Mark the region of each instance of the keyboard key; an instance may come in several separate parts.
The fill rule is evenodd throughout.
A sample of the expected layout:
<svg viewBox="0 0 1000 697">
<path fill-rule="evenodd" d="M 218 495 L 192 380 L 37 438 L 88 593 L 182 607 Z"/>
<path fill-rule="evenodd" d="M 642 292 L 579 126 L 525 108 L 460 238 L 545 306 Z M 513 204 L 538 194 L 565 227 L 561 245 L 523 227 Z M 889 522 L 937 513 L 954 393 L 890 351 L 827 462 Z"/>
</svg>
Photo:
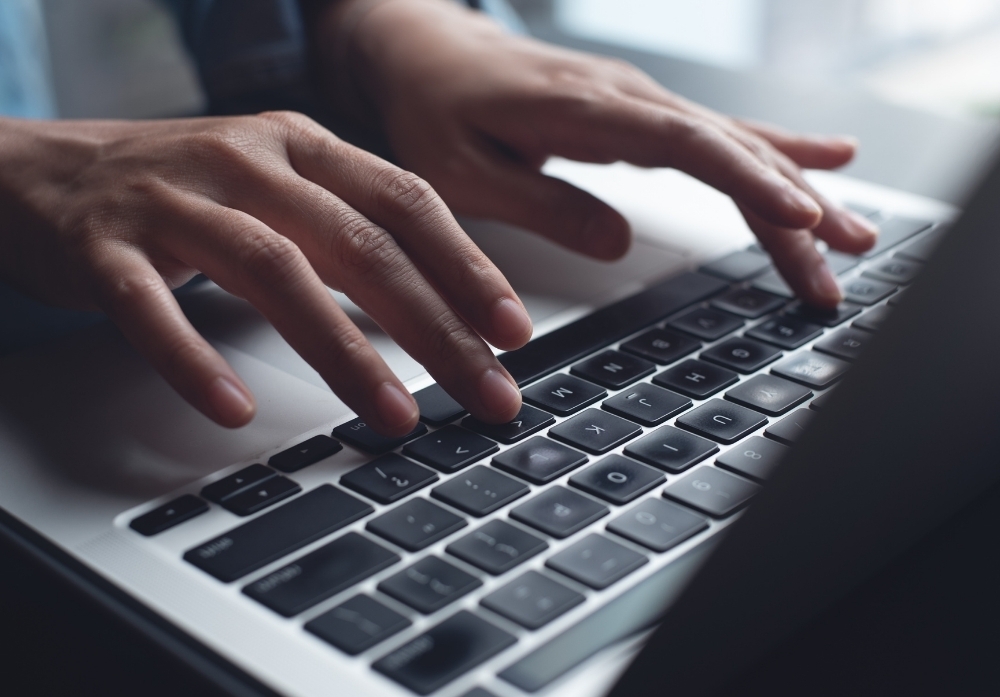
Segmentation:
<svg viewBox="0 0 1000 697">
<path fill-rule="evenodd" d="M 790 299 L 794 297 L 794 293 L 777 271 L 772 270 L 757 278 L 753 283 L 753 288 L 766 293 L 786 299 Z"/>
<path fill-rule="evenodd" d="M 723 517 L 735 511 L 745 504 L 750 498 L 760 490 L 760 486 L 750 481 L 723 471 L 711 466 L 704 466 L 692 471 L 683 478 L 668 485 L 663 492 L 663 496 L 692 507 L 714 517 Z"/>
<path fill-rule="evenodd" d="M 448 545 L 447 552 L 493 575 L 500 575 L 548 548 L 548 544 L 541 539 L 502 520 L 493 520 L 476 530 Z"/>
<path fill-rule="evenodd" d="M 301 488 L 297 483 L 285 477 L 277 476 L 242 491 L 223 500 L 222 506 L 233 513 L 240 516 L 247 516 L 258 512 L 300 492 Z"/>
<path fill-rule="evenodd" d="M 282 506 L 185 552 L 183 559 L 224 582 L 231 582 L 264 566 L 373 512 L 373 507 L 328 484 L 322 485 Z"/>
<path fill-rule="evenodd" d="M 550 436 L 594 454 L 602 454 L 640 434 L 642 429 L 630 421 L 596 409 L 589 409 L 548 430 Z"/>
<path fill-rule="evenodd" d="M 506 476 L 488 467 L 478 465 L 455 477 L 433 489 L 431 495 L 458 509 L 478 517 L 484 516 L 496 510 L 528 493 L 529 487 L 521 482 Z"/>
<path fill-rule="evenodd" d="M 786 349 L 795 349 L 822 334 L 822 327 L 793 316 L 779 316 L 765 321 L 746 332 L 747 336 L 767 342 Z"/>
<path fill-rule="evenodd" d="M 680 506 L 658 498 L 645 500 L 624 514 L 609 523 L 608 530 L 657 552 L 664 552 L 708 527 L 708 520 Z"/>
<path fill-rule="evenodd" d="M 394 453 L 388 453 L 340 477 L 340 484 L 380 503 L 387 504 L 395 502 L 424 487 L 438 480 L 437 473 Z"/>
<path fill-rule="evenodd" d="M 522 390 L 524 400 L 547 411 L 562 416 L 570 415 L 607 396 L 607 392 L 598 386 L 574 376 L 563 374 L 557 374 Z"/>
<path fill-rule="evenodd" d="M 894 254 L 894 256 L 925 263 L 929 261 L 934 251 L 943 238 L 946 232 L 946 228 L 939 226 L 929 233 L 924 235 L 917 240 L 909 244 Z"/>
<path fill-rule="evenodd" d="M 538 629 L 584 601 L 585 597 L 542 574 L 535 571 L 529 571 L 518 578 L 483 598 L 481 605 L 529 629 Z"/>
<path fill-rule="evenodd" d="M 771 262 L 768 256 L 754 251 L 746 250 L 740 250 L 727 255 L 701 267 L 701 271 L 711 274 L 732 282 L 741 282 L 759 275 L 771 267 Z"/>
<path fill-rule="evenodd" d="M 718 311 L 706 308 L 697 308 L 670 322 L 669 326 L 707 341 L 713 341 L 725 335 L 742 327 L 745 323 L 741 319 Z"/>
<path fill-rule="evenodd" d="M 670 426 L 664 426 L 625 447 L 625 454 L 672 473 L 680 472 L 690 467 L 718 451 L 719 447 L 713 442 Z"/>
<path fill-rule="evenodd" d="M 242 590 L 245 594 L 285 617 L 291 617 L 400 561 L 400 557 L 357 533 L 350 532 L 345 535 L 248 585 Z"/>
<path fill-rule="evenodd" d="M 210 501 L 221 504 L 226 499 L 250 487 L 263 482 L 278 475 L 275 471 L 260 464 L 253 464 L 221 479 L 211 483 L 202 488 L 201 495 Z"/>
<path fill-rule="evenodd" d="M 370 454 L 378 455 L 388 452 L 405 443 L 427 432 L 427 427 L 421 423 L 410 433 L 400 438 L 389 438 L 376 433 L 362 419 L 358 418 L 339 426 L 333 430 L 333 436 L 337 437 L 352 446 Z"/>
<path fill-rule="evenodd" d="M 755 288 L 738 288 L 710 301 L 713 307 L 750 319 L 757 319 L 784 306 L 786 301 L 782 298 Z"/>
<path fill-rule="evenodd" d="M 785 446 L 763 437 L 755 436 L 746 440 L 722 454 L 716 461 L 719 466 L 755 480 L 763 481 L 771 476 L 788 450 Z"/>
<path fill-rule="evenodd" d="M 406 455 L 446 473 L 454 472 L 500 449 L 497 443 L 458 426 L 448 425 L 435 431 L 404 446 L 403 451 Z"/>
<path fill-rule="evenodd" d="M 598 534 L 590 534 L 583 539 L 549 558 L 546 562 L 546 566 L 595 589 L 604 589 L 648 562 L 648 557 Z"/>
<path fill-rule="evenodd" d="M 617 455 L 610 455 L 594 465 L 568 479 L 570 485 L 617 505 L 626 504 L 664 481 L 665 477 L 658 471 L 628 458 Z"/>
<path fill-rule="evenodd" d="M 801 319 L 813 324 L 817 324 L 826 327 L 834 327 L 855 316 L 861 312 L 862 307 L 852 303 L 842 302 L 834 309 L 819 308 L 799 302 L 792 305 L 784 314 Z"/>
<path fill-rule="evenodd" d="M 761 374 L 746 380 L 730 390 L 725 395 L 726 399 L 741 405 L 764 413 L 770 416 L 779 416 L 811 397 L 813 393 L 807 388 L 773 375 Z"/>
<path fill-rule="evenodd" d="M 282 472 L 289 473 L 297 471 L 322 460 L 341 451 L 343 447 L 339 442 L 325 435 L 318 435 L 304 441 L 273 456 L 267 461 L 270 466 Z"/>
<path fill-rule="evenodd" d="M 440 688 L 515 643 L 516 638 L 475 615 L 463 610 L 445 620 L 440 624 L 398 648 L 373 664 L 374 669 L 420 695 L 426 695 Z"/>
<path fill-rule="evenodd" d="M 700 354 L 699 358 L 719 364 L 742 373 L 752 373 L 781 356 L 781 351 L 765 344 L 745 338 L 732 338 L 704 351 Z"/>
<path fill-rule="evenodd" d="M 879 233 L 874 246 L 862 254 L 866 258 L 871 258 L 930 227 L 934 223 L 930 221 L 908 218 L 900 216 L 893 216 L 887 220 L 879 221 Z"/>
<path fill-rule="evenodd" d="M 464 693 L 461 697 L 495 697 L 497 696 L 481 687 L 476 687 Z"/>
<path fill-rule="evenodd" d="M 849 301 L 865 305 L 873 305 L 896 291 L 896 286 L 883 281 L 867 278 L 858 278 L 848 283 L 844 289 L 844 297 Z"/>
<path fill-rule="evenodd" d="M 487 437 L 505 444 L 513 443 L 541 430 L 554 422 L 554 417 L 547 413 L 523 403 L 517 416 L 511 421 L 505 424 L 488 424 L 470 416 L 463 420 L 462 425 Z"/>
<path fill-rule="evenodd" d="M 889 298 L 887 304 L 892 307 L 895 307 L 899 305 L 907 294 L 907 292 L 905 289 L 897 292 Z"/>
<path fill-rule="evenodd" d="M 675 391 L 696 399 L 704 399 L 724 388 L 736 383 L 739 379 L 738 374 L 734 372 L 700 360 L 688 359 L 678 365 L 668 369 L 654 376 L 653 380 L 655 384 Z"/>
<path fill-rule="evenodd" d="M 701 347 L 701 343 L 695 340 L 664 329 L 653 329 L 619 346 L 622 350 L 662 365 L 669 364 L 694 351 Z"/>
<path fill-rule="evenodd" d="M 860 329 L 848 327 L 839 330 L 815 344 L 813 348 L 818 351 L 830 354 L 846 360 L 857 360 L 865 348 L 874 338 L 874 334 Z"/>
<path fill-rule="evenodd" d="M 557 538 L 565 538 L 609 513 L 608 508 L 600 503 L 562 487 L 555 486 L 511 510 L 510 517 Z"/>
<path fill-rule="evenodd" d="M 829 269 L 836 277 L 855 267 L 860 263 L 861 257 L 846 254 L 828 249 L 823 255 Z"/>
<path fill-rule="evenodd" d="M 443 387 L 435 383 L 414 393 L 413 396 L 417 403 L 420 413 L 420 420 L 433 427 L 437 427 L 450 423 L 465 414 L 465 409 L 446 392 Z"/>
<path fill-rule="evenodd" d="M 305 624 L 306 630 L 349 655 L 356 655 L 368 649 L 411 625 L 408 619 L 366 595 L 357 595 Z"/>
<path fill-rule="evenodd" d="M 406 569 L 378 583 L 378 590 L 424 614 L 429 614 L 447 605 L 482 585 L 479 579 L 436 557 L 425 557 Z"/>
<path fill-rule="evenodd" d="M 699 434 L 726 444 L 734 443 L 747 435 L 752 431 L 767 423 L 767 419 L 758 412 L 718 399 L 713 399 L 678 418 L 675 423 Z"/>
<path fill-rule="evenodd" d="M 792 444 L 801 437 L 811 422 L 817 415 L 817 411 L 803 408 L 794 412 L 777 423 L 773 424 L 765 431 L 765 435 L 788 445 Z"/>
<path fill-rule="evenodd" d="M 676 393 L 647 383 L 642 383 L 603 402 L 602 409 L 645 426 L 656 426 L 692 406 L 691 400 Z"/>
<path fill-rule="evenodd" d="M 898 258 L 892 258 L 870 267 L 863 272 L 863 276 L 880 280 L 893 284 L 905 285 L 912 282 L 923 268 L 921 263 Z"/>
<path fill-rule="evenodd" d="M 130 523 L 130 527 L 144 536 L 152 536 L 208 511 L 209 507 L 207 503 L 196 496 L 189 494 L 185 494 L 134 519 Z"/>
<path fill-rule="evenodd" d="M 584 454 L 548 439 L 540 436 L 531 439 L 493 458 L 492 465 L 536 484 L 546 483 L 585 463 L 588 459 Z"/>
<path fill-rule="evenodd" d="M 654 372 L 655 364 L 644 359 L 613 350 L 607 350 L 575 365 L 570 369 L 573 374 L 614 390 L 622 389 L 633 382 Z"/>
<path fill-rule="evenodd" d="M 821 410 L 826 407 L 831 395 L 833 394 L 833 390 L 829 390 L 816 398 L 810 402 L 809 407 L 815 410 Z"/>
<path fill-rule="evenodd" d="M 418 551 L 466 526 L 466 520 L 422 498 L 416 498 L 406 502 L 368 522 L 366 529 L 409 551 Z"/>
<path fill-rule="evenodd" d="M 806 385 L 815 389 L 824 389 L 831 385 L 847 371 L 850 365 L 842 360 L 812 351 L 804 351 L 785 358 L 771 369 L 772 373 Z"/>
<path fill-rule="evenodd" d="M 853 322 L 851 326 L 861 329 L 874 332 L 879 330 L 891 313 L 891 308 L 886 305 L 882 305 L 871 310 Z"/>
</svg>

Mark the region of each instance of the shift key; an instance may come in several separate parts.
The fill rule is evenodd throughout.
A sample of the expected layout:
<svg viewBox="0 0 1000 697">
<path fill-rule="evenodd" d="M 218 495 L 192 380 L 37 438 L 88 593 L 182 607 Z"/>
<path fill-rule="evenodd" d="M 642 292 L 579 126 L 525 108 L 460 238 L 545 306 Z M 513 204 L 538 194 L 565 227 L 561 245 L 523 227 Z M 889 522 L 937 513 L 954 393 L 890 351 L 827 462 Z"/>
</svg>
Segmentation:
<svg viewBox="0 0 1000 697">
<path fill-rule="evenodd" d="M 223 582 L 231 582 L 264 566 L 373 512 L 372 507 L 330 485 L 323 485 L 282 506 L 226 533 L 188 551 L 184 555 L 185 560 Z"/>
</svg>

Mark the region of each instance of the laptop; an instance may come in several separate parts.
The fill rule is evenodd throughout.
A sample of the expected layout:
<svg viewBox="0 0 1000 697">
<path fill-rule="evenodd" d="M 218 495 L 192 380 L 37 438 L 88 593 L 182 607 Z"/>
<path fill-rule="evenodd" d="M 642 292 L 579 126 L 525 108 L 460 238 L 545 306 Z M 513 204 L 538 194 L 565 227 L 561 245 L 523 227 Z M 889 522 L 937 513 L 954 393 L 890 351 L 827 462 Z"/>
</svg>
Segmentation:
<svg viewBox="0 0 1000 697">
<path fill-rule="evenodd" d="M 108 327 L 97 327 L 0 362 L 0 529 L 216 683 L 238 694 L 488 697 L 707 693 L 993 483 L 999 470 L 979 455 L 994 445 L 995 377 L 988 369 L 997 322 L 982 313 L 973 325 L 953 310 L 994 298 L 1000 168 L 991 173 L 962 216 L 946 205 L 829 174 L 811 175 L 819 188 L 880 223 L 877 247 L 859 258 L 826 252 L 847 296 L 836 312 L 820 313 L 796 302 L 725 198 L 674 172 L 555 163 L 549 169 L 603 196 L 629 216 L 638 239 L 626 261 L 610 266 L 583 260 L 514 229 L 469 222 L 468 230 L 513 282 L 536 322 L 536 339 L 500 359 L 522 387 L 525 407 L 511 423 L 496 427 L 471 418 L 370 322 L 343 301 L 414 394 L 421 408 L 421 425 L 404 439 L 386 440 L 355 418 L 252 309 L 207 282 L 185 293 L 184 309 L 255 390 L 261 410 L 252 425 L 232 432 L 216 427 L 183 403 Z M 955 409 L 975 399 L 976 413 Z"/>
</svg>

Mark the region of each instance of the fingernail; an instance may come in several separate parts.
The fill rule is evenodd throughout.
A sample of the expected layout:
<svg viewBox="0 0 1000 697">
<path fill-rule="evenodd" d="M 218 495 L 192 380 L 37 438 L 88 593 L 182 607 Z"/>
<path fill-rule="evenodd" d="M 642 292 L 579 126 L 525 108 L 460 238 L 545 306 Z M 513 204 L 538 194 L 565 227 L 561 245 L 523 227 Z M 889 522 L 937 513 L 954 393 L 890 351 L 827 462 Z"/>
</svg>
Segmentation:
<svg viewBox="0 0 1000 697">
<path fill-rule="evenodd" d="M 219 419 L 227 423 L 246 423 L 253 414 L 255 410 L 254 402 L 247 392 L 229 378 L 224 376 L 218 376 L 209 386 L 207 395 L 209 403 Z"/>
<path fill-rule="evenodd" d="M 837 305 L 843 298 L 842 293 L 834 277 L 825 263 L 817 266 L 811 277 L 810 281 L 814 295 L 831 306 Z"/>
<path fill-rule="evenodd" d="M 512 418 L 520 406 L 520 393 L 505 376 L 493 369 L 486 370 L 480 379 L 479 392 L 481 401 L 486 410 L 500 418 Z"/>
<path fill-rule="evenodd" d="M 521 344 L 530 338 L 532 330 L 532 323 L 528 314 L 520 304 L 509 298 L 502 298 L 495 306 L 493 310 L 492 322 L 494 331 L 499 338 L 506 342 Z"/>
<path fill-rule="evenodd" d="M 376 390 L 375 399 L 375 406 L 383 425 L 391 429 L 397 428 L 407 424 L 420 415 L 414 399 L 393 384 L 388 382 L 383 384 Z"/>
<path fill-rule="evenodd" d="M 816 201 L 806 193 L 794 186 L 790 185 L 786 187 L 786 194 L 792 206 L 803 212 L 815 217 L 821 217 L 823 213 L 822 209 Z"/>
<path fill-rule="evenodd" d="M 845 213 L 857 231 L 864 237 L 874 237 L 878 235 L 879 229 L 875 223 L 869 219 L 849 209 L 845 209 Z"/>
</svg>

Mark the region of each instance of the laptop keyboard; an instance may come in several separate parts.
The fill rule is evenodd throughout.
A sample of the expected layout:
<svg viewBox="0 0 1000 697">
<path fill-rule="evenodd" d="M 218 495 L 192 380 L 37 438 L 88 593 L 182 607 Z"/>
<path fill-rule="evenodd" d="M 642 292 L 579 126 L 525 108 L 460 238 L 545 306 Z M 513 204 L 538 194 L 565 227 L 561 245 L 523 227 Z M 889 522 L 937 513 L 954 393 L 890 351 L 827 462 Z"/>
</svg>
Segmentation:
<svg viewBox="0 0 1000 697">
<path fill-rule="evenodd" d="M 940 224 L 874 214 L 883 229 L 877 250 L 863 259 L 829 253 L 847 298 L 835 311 L 818 311 L 796 302 L 757 246 L 732 254 L 557 331 L 500 358 L 523 387 L 524 406 L 509 424 L 486 424 L 470 416 L 436 384 L 415 393 L 423 422 L 403 439 L 385 439 L 358 418 L 249 466 L 184 494 L 132 520 L 129 527 L 146 537 L 156 535 L 219 506 L 234 516 L 232 529 L 185 552 L 183 559 L 223 583 L 238 583 L 244 595 L 339 651 L 370 663 L 373 669 L 418 694 L 432 693 L 504 651 L 511 657 L 498 666 L 498 678 L 530 692 L 594 653 L 593 624 L 625 594 L 651 593 L 648 583 L 629 584 L 625 578 L 654 574 L 722 529 L 758 492 L 825 403 L 833 387 L 880 329 L 902 287 L 914 279 L 942 235 Z M 590 653 L 570 654 L 562 667 L 539 671 L 520 646 L 570 611 L 583 614 L 542 647 L 561 648 L 573 631 L 586 635 Z M 293 473 L 342 453 L 343 443 L 370 456 L 369 462 L 303 493 Z M 608 641 L 647 627 L 656 617 L 643 616 L 618 627 Z M 297 550 L 325 540 L 325 544 L 296 557 Z"/>
</svg>

